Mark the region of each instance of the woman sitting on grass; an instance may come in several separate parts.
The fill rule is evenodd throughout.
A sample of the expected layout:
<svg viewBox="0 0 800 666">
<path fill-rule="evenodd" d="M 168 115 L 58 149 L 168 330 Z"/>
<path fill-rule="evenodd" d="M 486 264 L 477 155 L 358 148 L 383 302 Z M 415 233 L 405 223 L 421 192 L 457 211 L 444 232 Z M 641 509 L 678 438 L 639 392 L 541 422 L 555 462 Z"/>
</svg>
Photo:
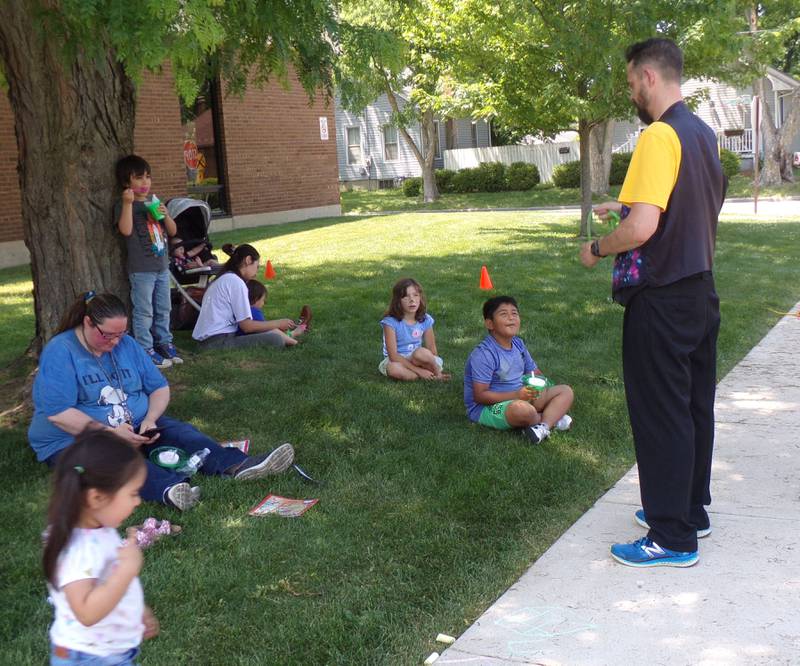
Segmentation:
<svg viewBox="0 0 800 666">
<path fill-rule="evenodd" d="M 311 316 L 310 308 L 306 305 L 302 308 L 298 323 L 288 318 L 274 320 L 256 321 L 252 315 L 247 286 L 248 281 L 254 279 L 258 271 L 260 255 L 255 248 L 248 244 L 242 244 L 235 248 L 224 268 L 223 273 L 213 282 L 204 295 L 198 319 L 192 334 L 203 349 L 220 349 L 259 346 L 285 347 L 297 344 L 299 338 L 308 328 Z M 236 335 L 240 329 L 245 335 Z"/>
<path fill-rule="evenodd" d="M 249 457 L 238 449 L 223 447 L 191 425 L 165 415 L 170 398 L 170 390 L 166 380 L 141 347 L 127 334 L 128 314 L 122 301 L 114 295 L 88 292 L 68 310 L 57 333 L 44 348 L 33 388 L 34 415 L 28 433 L 30 443 L 39 460 L 52 467 L 78 434 L 88 428 L 110 429 L 134 448 L 138 448 L 146 459 L 147 476 L 140 493 L 144 500 L 164 503 L 185 511 L 199 502 L 200 488 L 191 488 L 186 475 L 158 466 L 147 458 L 156 446 L 171 445 L 188 455 L 208 449 L 209 453 L 200 469 L 202 474 L 227 476 L 239 480 L 253 479 L 285 471 L 293 462 L 294 452 L 291 444 L 283 444 L 270 453 Z"/>
</svg>

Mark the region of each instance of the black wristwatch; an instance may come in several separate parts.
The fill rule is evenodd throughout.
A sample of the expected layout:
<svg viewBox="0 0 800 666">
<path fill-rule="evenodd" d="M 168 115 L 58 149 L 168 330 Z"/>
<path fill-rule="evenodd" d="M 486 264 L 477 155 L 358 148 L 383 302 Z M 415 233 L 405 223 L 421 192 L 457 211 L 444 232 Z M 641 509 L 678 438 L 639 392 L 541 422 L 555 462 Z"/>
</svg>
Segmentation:
<svg viewBox="0 0 800 666">
<path fill-rule="evenodd" d="M 591 254 L 596 257 L 601 258 L 605 256 L 601 254 L 599 246 L 599 239 L 593 241 L 590 248 Z"/>
</svg>

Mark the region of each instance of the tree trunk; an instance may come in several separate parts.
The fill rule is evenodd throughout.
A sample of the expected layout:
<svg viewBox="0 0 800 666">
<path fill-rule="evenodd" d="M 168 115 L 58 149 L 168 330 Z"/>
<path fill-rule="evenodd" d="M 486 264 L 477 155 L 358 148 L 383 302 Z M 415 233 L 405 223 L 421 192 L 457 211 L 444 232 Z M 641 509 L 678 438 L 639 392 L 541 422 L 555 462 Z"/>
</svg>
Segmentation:
<svg viewBox="0 0 800 666">
<path fill-rule="evenodd" d="M 792 157 L 789 146 L 800 125 L 800 88 L 796 89 L 789 98 L 792 102 L 791 109 L 780 130 L 776 129 L 774 104 L 766 99 L 764 88 L 764 82 L 763 78 L 756 81 L 755 88 L 761 100 L 762 108 L 762 116 L 761 127 L 764 143 L 764 160 L 760 180 L 761 186 L 778 186 L 783 181 L 794 182 L 792 163 Z"/>
<path fill-rule="evenodd" d="M 580 119 L 578 125 L 580 151 L 581 183 L 581 213 L 580 236 L 587 236 L 589 230 L 588 225 L 588 219 L 591 214 L 592 204 L 591 172 L 590 147 L 590 136 L 592 128 L 590 122 L 584 119 Z"/>
<path fill-rule="evenodd" d="M 423 192 L 425 202 L 432 202 L 440 199 L 440 194 L 436 180 L 434 165 L 436 141 L 435 132 L 434 116 L 432 111 L 428 110 L 423 113 L 421 121 L 421 127 L 423 139 L 423 145 L 424 151 L 422 164 Z"/>
<path fill-rule="evenodd" d="M 425 202 L 432 202 L 438 200 L 440 196 L 435 177 L 434 163 L 436 143 L 434 117 L 432 110 L 427 110 L 422 113 L 420 121 L 423 138 L 424 136 L 422 149 L 417 146 L 406 127 L 400 125 L 399 129 L 421 168 L 423 183 L 423 197 Z M 389 103 L 395 115 L 399 115 L 400 109 L 395 95 L 387 81 L 385 89 Z"/>
<path fill-rule="evenodd" d="M 123 155 L 132 152 L 135 111 L 135 87 L 109 49 L 102 59 L 93 60 L 80 55 L 72 62 L 64 62 L 60 42 L 42 35 L 38 4 L 29 0 L 8 0 L 0 5 L 0 55 L 8 83 L 8 93 L 14 116 L 25 242 L 31 255 L 36 326 L 32 348 L 36 353 L 55 331 L 60 318 L 79 293 L 89 289 L 112 292 L 127 300 L 129 288 L 123 258 L 121 238 L 112 224 L 112 209 L 115 196 L 114 163 Z"/>
<path fill-rule="evenodd" d="M 593 126 L 590 135 L 591 191 L 598 194 L 607 194 L 609 190 L 609 183 L 612 155 L 612 143 L 614 124 L 614 119 L 609 119 Z"/>
</svg>

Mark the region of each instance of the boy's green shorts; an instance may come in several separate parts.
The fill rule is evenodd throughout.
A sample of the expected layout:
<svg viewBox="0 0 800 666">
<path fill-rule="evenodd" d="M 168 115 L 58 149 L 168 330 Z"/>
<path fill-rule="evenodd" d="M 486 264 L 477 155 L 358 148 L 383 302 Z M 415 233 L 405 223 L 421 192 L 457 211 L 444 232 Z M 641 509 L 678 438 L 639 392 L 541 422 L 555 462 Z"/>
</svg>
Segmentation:
<svg viewBox="0 0 800 666">
<path fill-rule="evenodd" d="M 505 416 L 506 409 L 514 400 L 508 400 L 483 407 L 479 417 L 479 424 L 495 429 L 502 430 L 513 429 L 508 423 Z"/>
</svg>

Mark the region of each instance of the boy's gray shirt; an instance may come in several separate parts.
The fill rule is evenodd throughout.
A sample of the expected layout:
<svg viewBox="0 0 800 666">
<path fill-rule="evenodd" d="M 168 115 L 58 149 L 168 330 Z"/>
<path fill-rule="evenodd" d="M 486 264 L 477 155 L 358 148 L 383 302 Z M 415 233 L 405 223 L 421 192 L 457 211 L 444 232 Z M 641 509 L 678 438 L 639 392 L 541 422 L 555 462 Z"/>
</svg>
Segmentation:
<svg viewBox="0 0 800 666">
<path fill-rule="evenodd" d="M 159 272 L 168 268 L 168 238 L 163 222 L 157 222 L 151 219 L 144 202 L 134 201 L 132 205 L 133 226 L 131 235 L 124 237 L 127 251 L 127 273 L 144 272 Z M 113 216 L 113 224 L 118 231 L 118 223 L 123 203 L 119 201 L 115 204 Z"/>
</svg>

